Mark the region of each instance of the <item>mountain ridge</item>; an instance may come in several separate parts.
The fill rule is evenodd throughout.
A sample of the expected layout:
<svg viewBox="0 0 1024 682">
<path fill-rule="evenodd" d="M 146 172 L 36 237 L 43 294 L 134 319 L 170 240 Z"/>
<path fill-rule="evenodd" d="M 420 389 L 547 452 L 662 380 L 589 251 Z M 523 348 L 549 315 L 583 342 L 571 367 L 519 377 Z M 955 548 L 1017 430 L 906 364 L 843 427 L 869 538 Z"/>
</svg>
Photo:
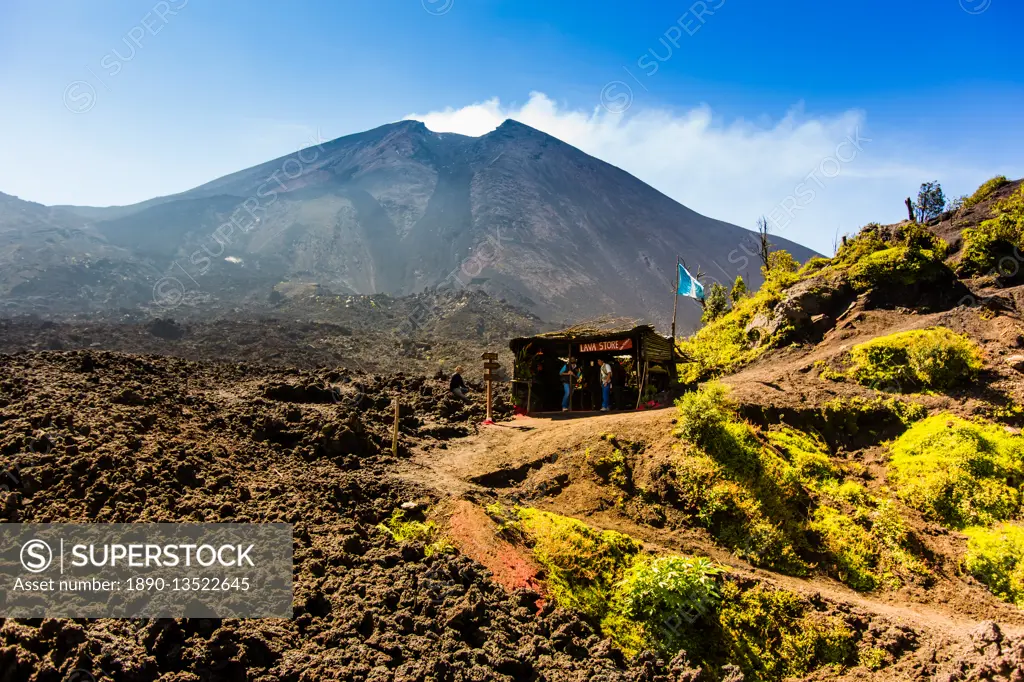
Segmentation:
<svg viewBox="0 0 1024 682">
<path fill-rule="evenodd" d="M 265 296 L 281 281 L 313 281 L 341 294 L 409 294 L 440 286 L 475 286 L 553 321 L 609 314 L 648 319 L 666 327 L 676 253 L 728 283 L 740 274 L 754 287 L 760 282 L 759 267 L 739 249 L 754 233 L 695 212 L 624 171 L 539 130 L 510 119 L 480 137 L 432 132 L 422 121 L 404 120 L 317 144 L 213 180 L 186 191 L 122 207 L 52 207 L 81 222 L 136 269 L 151 271 L 150 282 L 173 275 L 183 291 L 175 300 L 244 304 L 246 297 Z M 106 304 L 146 305 L 132 286 L 130 296 L 113 285 L 105 295 Z M 804 261 L 813 251 L 776 237 L 776 244 Z M 695 306 L 681 306 L 682 329 L 695 324 L 699 315 Z M 11 291 L 0 282 L 0 296 L 9 300 Z M 239 282 L 252 288 L 239 297 Z"/>
</svg>

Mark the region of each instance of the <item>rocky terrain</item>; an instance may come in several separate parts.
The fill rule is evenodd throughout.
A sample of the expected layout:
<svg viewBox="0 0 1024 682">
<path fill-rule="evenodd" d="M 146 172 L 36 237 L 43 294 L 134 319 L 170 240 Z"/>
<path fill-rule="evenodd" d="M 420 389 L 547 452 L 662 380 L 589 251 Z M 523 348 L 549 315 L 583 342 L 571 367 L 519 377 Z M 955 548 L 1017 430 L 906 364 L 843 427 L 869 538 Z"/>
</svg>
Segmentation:
<svg viewBox="0 0 1024 682">
<path fill-rule="evenodd" d="M 433 133 L 420 122 L 404 121 L 319 144 L 176 195 L 157 198 L 133 206 L 105 208 L 49 207 L 0 196 L 0 313 L 101 312 L 121 308 L 179 315 L 181 306 L 204 312 L 263 303 L 279 287 L 319 285 L 338 295 L 419 294 L 426 288 L 479 288 L 552 321 L 610 315 L 641 317 L 668 327 L 676 255 L 728 285 L 740 274 L 753 286 L 760 282 L 751 231 L 697 214 L 626 173 L 537 130 L 511 120 L 481 138 Z M 780 238 L 777 245 L 805 261 L 813 252 Z M 693 329 L 698 317 L 690 307 L 682 309 L 682 329 Z"/>
<path fill-rule="evenodd" d="M 191 313 L 188 308 L 179 309 L 177 317 L 152 317 L 132 312 L 92 316 L 83 315 L 45 319 L 31 315 L 0 320 L 0 352 L 40 350 L 106 349 L 130 353 L 167 355 L 193 360 L 262 363 L 299 368 L 334 367 L 359 373 L 400 372 L 429 375 L 451 371 L 461 363 L 468 378 L 482 375 L 481 352 L 498 351 L 504 372 L 513 366 L 507 340 L 544 331 L 552 326 L 526 312 L 474 290 L 413 295 L 396 299 L 389 296 L 336 296 L 316 287 L 292 291 L 275 303 L 243 310 L 221 311 L 219 316 Z"/>
<path fill-rule="evenodd" d="M 236 317 L 54 322 L 20 319 L 0 325 L 0 465 L 4 469 L 0 521 L 270 521 L 295 523 L 294 618 L 287 620 L 166 619 L 157 621 L 10 619 L 0 624 L 0 680 L 35 682 L 87 675 L 96 680 L 640 680 L 652 682 L 826 680 L 1021 680 L 1024 675 L 1024 377 L 1024 285 L 1009 262 L 1024 239 L 1024 192 L 1019 181 L 985 184 L 964 206 L 927 224 L 870 225 L 844 242 L 834 257 L 799 264 L 777 252 L 760 290 L 738 297 L 681 344 L 684 391 L 674 407 L 593 416 L 543 415 L 515 418 L 502 390 L 496 401 L 497 425 L 483 426 L 480 400 L 456 401 L 446 394 L 446 366 L 540 322 L 480 293 L 426 294 L 408 298 L 287 295 L 274 303 L 291 314 L 323 302 L 323 318 L 303 324 Z M 412 332 L 431 348 L 383 342 L 420 304 L 438 313 L 422 316 Z M 398 451 L 391 452 L 390 428 L 395 400 L 400 404 Z M 349 357 L 384 356 L 367 372 Z M 439 368 L 425 358 L 437 348 L 445 353 Z M 241 344 L 265 327 L 261 341 Z"/>
</svg>

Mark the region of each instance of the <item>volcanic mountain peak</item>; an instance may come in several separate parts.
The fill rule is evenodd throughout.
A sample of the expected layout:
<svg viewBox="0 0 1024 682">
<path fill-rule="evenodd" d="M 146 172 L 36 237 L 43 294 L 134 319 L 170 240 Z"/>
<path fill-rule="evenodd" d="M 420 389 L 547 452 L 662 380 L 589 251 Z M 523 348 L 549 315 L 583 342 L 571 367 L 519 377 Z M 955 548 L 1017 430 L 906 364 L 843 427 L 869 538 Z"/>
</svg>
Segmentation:
<svg viewBox="0 0 1024 682">
<path fill-rule="evenodd" d="M 481 137 L 432 132 L 422 121 L 404 120 L 326 142 L 211 181 L 188 191 L 128 206 L 109 208 L 62 207 L 64 222 L 91 223 L 90 233 L 107 245 L 107 257 L 130 265 L 129 272 L 150 271 L 144 281 L 127 283 L 123 270 L 113 281 L 89 281 L 91 299 L 83 300 L 81 285 L 54 298 L 53 273 L 29 262 L 16 283 L 0 279 L 0 296 L 9 297 L 8 306 L 21 309 L 28 295 L 35 307 L 85 308 L 152 304 L 149 292 L 164 273 L 198 294 L 174 300 L 203 300 L 238 305 L 250 297 L 264 298 L 283 281 L 315 282 L 343 294 L 407 294 L 438 286 L 474 287 L 523 306 L 554 321 L 613 314 L 647 319 L 667 327 L 677 254 L 702 267 L 713 278 L 730 283 L 740 274 L 754 287 L 760 283 L 759 266 L 743 252 L 753 253 L 750 231 L 697 214 L 629 174 L 539 130 L 511 119 Z M 813 252 L 785 240 L 772 240 L 802 261 Z M 696 324 L 697 306 L 681 306 L 682 328 Z M 89 261 L 88 254 L 80 254 L 76 268 Z M 56 277 L 78 282 L 78 274 Z"/>
</svg>

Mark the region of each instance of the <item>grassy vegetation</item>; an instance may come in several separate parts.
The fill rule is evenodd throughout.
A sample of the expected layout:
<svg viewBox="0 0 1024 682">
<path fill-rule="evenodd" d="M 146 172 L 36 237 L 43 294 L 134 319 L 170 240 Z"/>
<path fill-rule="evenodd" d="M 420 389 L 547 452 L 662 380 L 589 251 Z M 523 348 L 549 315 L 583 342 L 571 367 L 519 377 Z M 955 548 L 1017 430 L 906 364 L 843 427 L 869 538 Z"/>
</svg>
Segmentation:
<svg viewBox="0 0 1024 682">
<path fill-rule="evenodd" d="M 982 222 L 976 227 L 968 228 L 963 231 L 963 254 L 958 265 L 958 271 L 965 275 L 983 274 L 999 267 L 1001 258 L 1012 257 L 1015 263 L 1013 273 L 1017 272 L 1019 248 L 1024 247 L 1024 184 L 1014 194 L 996 204 L 991 218 Z"/>
<path fill-rule="evenodd" d="M 736 585 L 726 584 L 719 617 L 724 643 L 732 660 L 738 661 L 745 674 L 760 680 L 781 680 L 789 677 L 806 675 L 818 668 L 827 665 L 846 666 L 857 662 L 857 649 L 854 634 L 842 618 L 823 614 L 808 609 L 806 603 L 791 592 L 758 587 L 743 592 Z"/>
<path fill-rule="evenodd" d="M 854 238 L 846 241 L 838 250 L 830 265 L 822 270 L 840 276 L 851 284 L 855 291 L 860 292 L 883 286 L 908 285 L 938 281 L 950 274 L 943 261 L 948 249 L 945 242 L 917 223 L 910 223 L 899 227 L 891 234 L 885 234 L 879 225 L 868 225 Z"/>
<path fill-rule="evenodd" d="M 849 279 L 855 291 L 861 292 L 880 286 L 909 285 L 937 281 L 947 269 L 942 262 L 942 252 L 924 249 L 916 249 L 904 246 L 897 246 L 876 251 L 866 255 L 853 264 L 849 270 Z"/>
<path fill-rule="evenodd" d="M 532 541 L 534 556 L 545 569 L 549 592 L 556 601 L 566 607 L 575 609 L 599 621 L 606 614 L 616 582 L 621 579 L 623 572 L 635 560 L 641 549 L 640 544 L 628 536 L 612 531 L 597 531 L 577 520 L 529 508 L 516 508 L 514 522 Z"/>
<path fill-rule="evenodd" d="M 440 536 L 437 526 L 433 521 L 423 522 L 412 520 L 406 520 L 404 510 L 395 510 L 390 518 L 376 527 L 389 535 L 397 542 L 419 542 L 425 545 L 424 553 L 427 557 L 437 553 L 449 551 L 454 548 L 446 539 Z"/>
<path fill-rule="evenodd" d="M 906 426 L 927 416 L 927 411 L 925 407 L 917 403 L 893 397 L 867 399 L 856 397 L 837 398 L 824 404 L 820 410 L 826 429 L 835 434 L 841 434 L 847 439 L 858 436 L 863 429 L 873 432 L 891 422 L 897 422 Z"/>
<path fill-rule="evenodd" d="M 851 366 L 846 375 L 864 385 L 897 392 L 919 389 L 947 390 L 975 378 L 982 365 L 981 352 L 978 346 L 966 336 L 957 334 L 942 326 L 928 329 L 907 331 L 880 337 L 853 347 L 850 353 Z"/>
<path fill-rule="evenodd" d="M 692 383 L 733 371 L 748 363 L 777 344 L 785 335 L 786 331 L 782 330 L 772 339 L 756 339 L 749 336 L 745 328 L 756 315 L 770 311 L 783 299 L 785 289 L 798 281 L 800 277 L 794 272 L 781 269 L 775 272 L 769 271 L 767 279 L 756 293 L 743 297 L 736 301 L 728 311 L 706 324 L 691 337 L 678 343 L 682 353 L 693 361 L 679 365 L 680 382 Z"/>
<path fill-rule="evenodd" d="M 1003 174 L 992 178 L 985 182 L 976 190 L 974 194 L 964 200 L 963 209 L 969 209 L 987 199 L 997 190 L 1009 183 L 1008 179 Z"/>
<path fill-rule="evenodd" d="M 796 544 L 802 544 L 798 508 L 808 500 L 800 485 L 798 471 L 774 449 L 765 448 L 754 428 L 739 419 L 721 384 L 711 383 L 683 396 L 677 403 L 680 415 L 678 434 L 692 446 L 675 464 L 676 505 L 693 516 L 721 542 L 751 563 L 798 575 L 806 574 L 808 566 L 799 556 Z"/>
<path fill-rule="evenodd" d="M 721 602 L 720 576 L 725 571 L 704 557 L 662 556 L 643 555 L 624 571 L 621 580 L 617 582 L 609 610 L 602 621 L 602 627 L 631 652 L 649 648 L 672 654 L 682 649 L 691 651 L 700 646 L 699 628 L 712 622 Z"/>
<path fill-rule="evenodd" d="M 842 469 L 831 458 L 827 447 L 819 436 L 784 425 L 764 432 L 739 419 L 722 386 L 713 382 L 679 399 L 679 434 L 689 446 L 673 465 L 674 505 L 690 514 L 720 542 L 754 564 L 797 575 L 808 573 L 811 558 L 828 557 L 823 567 L 859 591 L 899 585 L 906 580 L 929 573 L 925 565 L 913 555 L 911 538 L 891 502 L 870 496 L 860 483 L 846 479 Z M 808 543 L 809 535 L 819 542 Z"/>
<path fill-rule="evenodd" d="M 984 583 L 1000 598 L 1024 609 L 1024 527 L 1016 524 L 1006 523 L 990 529 L 981 527 L 966 529 L 969 540 L 964 565 L 967 570 Z"/>
<path fill-rule="evenodd" d="M 507 511 L 495 506 L 487 510 L 522 537 L 544 569 L 550 594 L 559 605 L 580 611 L 631 656 L 649 648 L 669 658 L 683 648 L 694 662 L 707 664 L 713 669 L 729 661 L 739 665 L 749 680 L 777 681 L 793 675 L 805 675 L 825 665 L 848 666 L 858 662 L 857 635 L 842 617 L 823 613 L 793 593 L 759 586 L 745 589 L 725 578 L 723 568 L 705 558 L 674 555 L 655 555 L 642 551 L 637 541 L 612 531 L 598 531 L 578 521 L 547 512 L 519 507 Z"/>
<path fill-rule="evenodd" d="M 678 344 L 681 352 L 692 360 L 679 365 L 680 380 L 685 383 L 705 381 L 737 370 L 771 349 L 789 340 L 795 330 L 790 324 L 781 324 L 765 339 L 757 329 L 747 333 L 747 327 L 761 314 L 769 316 L 794 284 L 814 278 L 820 279 L 819 294 L 828 297 L 842 291 L 857 293 L 878 287 L 938 282 L 951 278 L 952 274 L 943 262 L 947 249 L 946 243 L 916 223 L 902 226 L 890 234 L 877 225 L 869 225 L 855 238 L 846 240 L 832 259 L 814 257 L 798 269 L 789 254 L 782 251 L 775 252 L 771 267 L 763 270 L 766 280 L 757 292 L 740 298 L 726 311 L 717 310 L 695 334 Z"/>
<path fill-rule="evenodd" d="M 940 414 L 925 419 L 913 426 L 891 445 L 890 479 L 895 485 L 901 498 L 908 504 L 950 528 L 959 529 L 969 526 L 989 524 L 1014 517 L 1021 508 L 1020 482 L 1024 479 L 1024 437 L 1007 433 L 1003 427 L 989 423 L 971 422 L 949 414 Z"/>
<path fill-rule="evenodd" d="M 587 461 L 593 467 L 595 471 L 606 483 L 610 483 L 629 493 L 632 489 L 632 473 L 627 452 L 635 453 L 642 448 L 641 444 L 629 442 L 621 442 L 612 434 L 605 433 L 601 435 L 601 439 L 609 443 L 612 447 L 612 452 L 607 454 L 599 455 L 592 454 L 588 448 L 587 455 Z"/>
</svg>

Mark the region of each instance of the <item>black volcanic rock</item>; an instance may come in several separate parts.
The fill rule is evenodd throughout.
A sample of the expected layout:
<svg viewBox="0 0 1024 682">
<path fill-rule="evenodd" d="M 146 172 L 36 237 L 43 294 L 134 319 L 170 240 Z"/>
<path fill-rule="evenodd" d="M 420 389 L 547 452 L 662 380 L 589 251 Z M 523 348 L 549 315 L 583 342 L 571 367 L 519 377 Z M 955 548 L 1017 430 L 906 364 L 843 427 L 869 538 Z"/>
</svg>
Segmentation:
<svg viewBox="0 0 1024 682">
<path fill-rule="evenodd" d="M 184 193 L 111 209 L 60 207 L 58 218 L 82 223 L 107 264 L 94 270 L 102 282 L 89 281 L 91 299 L 79 301 L 72 290 L 87 278 L 80 272 L 62 272 L 90 263 L 95 254 L 81 250 L 74 265 L 51 257 L 42 268 L 21 262 L 21 272 L 0 272 L 0 294 L 9 309 L 21 299 L 41 297 L 52 303 L 61 286 L 70 289 L 62 303 L 133 306 L 152 303 L 151 290 L 162 272 L 175 277 L 186 291 L 183 301 L 237 305 L 266 296 L 280 282 L 318 283 L 338 294 L 409 294 L 440 286 L 478 287 L 554 321 L 610 314 L 649 319 L 665 327 L 670 316 L 676 254 L 728 285 L 739 273 L 753 286 L 761 282 L 751 231 L 697 214 L 627 173 L 531 127 L 511 120 L 479 138 L 429 131 L 421 122 L 403 121 L 328 142 L 213 181 Z M 772 240 L 802 261 L 813 252 L 782 239 Z M 698 319 L 696 305 L 680 305 L 683 330 Z M 12 278 L 21 288 L 12 292 Z"/>
</svg>

